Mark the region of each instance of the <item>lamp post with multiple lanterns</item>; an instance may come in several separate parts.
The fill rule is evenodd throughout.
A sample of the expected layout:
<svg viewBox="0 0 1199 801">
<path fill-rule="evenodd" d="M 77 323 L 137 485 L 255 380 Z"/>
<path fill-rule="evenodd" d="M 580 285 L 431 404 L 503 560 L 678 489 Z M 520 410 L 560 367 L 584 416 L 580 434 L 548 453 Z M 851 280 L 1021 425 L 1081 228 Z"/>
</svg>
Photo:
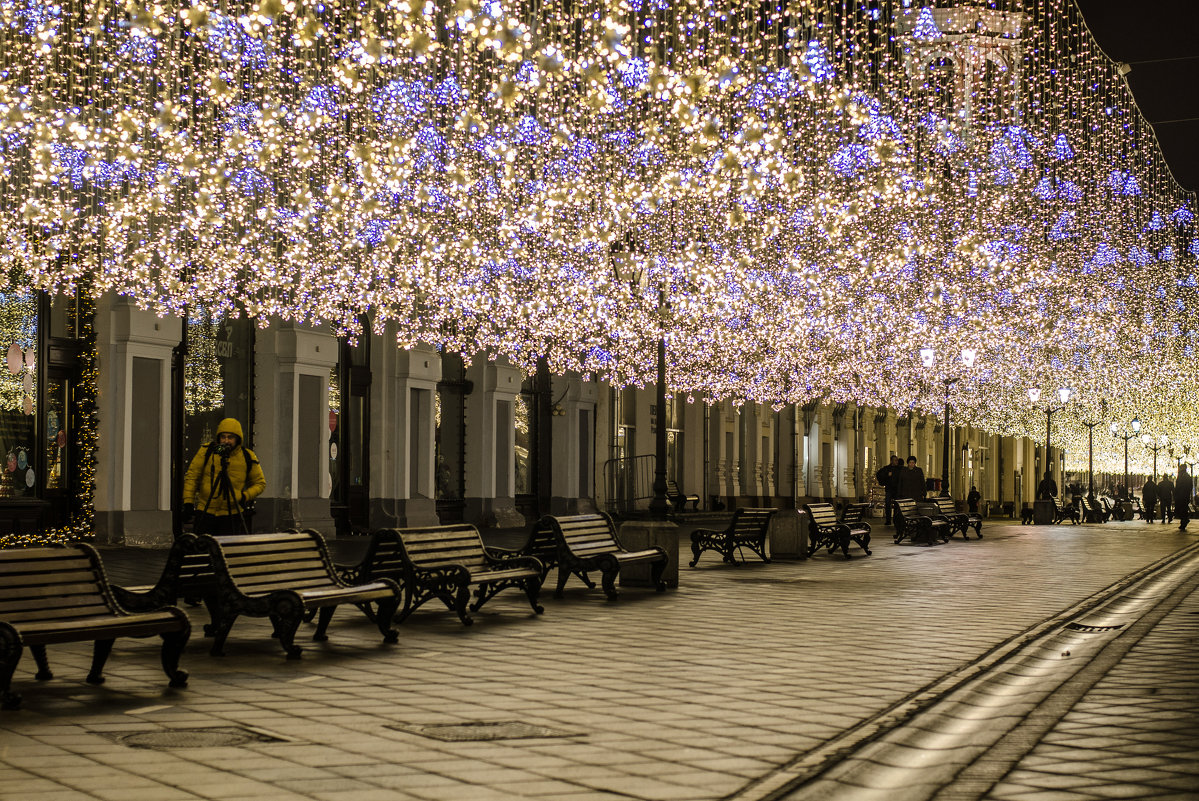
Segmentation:
<svg viewBox="0 0 1199 801">
<path fill-rule="evenodd" d="M 941 496 L 946 497 L 950 496 L 949 485 L 950 462 L 949 458 L 950 446 L 949 442 L 950 434 L 949 424 L 950 418 L 949 392 L 951 387 L 957 381 L 957 377 L 947 377 L 941 380 L 945 388 L 944 422 L 943 426 Z M 978 352 L 972 348 L 963 348 L 960 355 L 962 365 L 968 370 L 973 368 Z M 936 356 L 934 348 L 921 348 L 920 354 L 922 366 L 929 369 L 934 365 Z"/>
<path fill-rule="evenodd" d="M 1053 413 L 1062 410 L 1071 398 L 1072 390 L 1064 387 L 1058 389 L 1057 393 L 1061 405 L 1055 407 L 1051 404 L 1046 407 L 1047 421 L 1045 455 L 1045 468 L 1047 472 L 1052 472 L 1051 449 L 1051 423 Z M 1041 395 L 1041 389 L 1033 387 L 1028 390 L 1029 399 L 1035 405 L 1039 402 Z"/>
<path fill-rule="evenodd" d="M 1113 437 L 1124 440 L 1124 483 L 1125 491 L 1128 491 L 1129 474 L 1128 459 L 1128 441 L 1139 436 L 1141 429 L 1141 423 L 1138 418 L 1134 418 L 1130 423 L 1131 434 L 1121 430 L 1119 426 L 1116 422 L 1112 422 L 1109 430 Z"/>
</svg>

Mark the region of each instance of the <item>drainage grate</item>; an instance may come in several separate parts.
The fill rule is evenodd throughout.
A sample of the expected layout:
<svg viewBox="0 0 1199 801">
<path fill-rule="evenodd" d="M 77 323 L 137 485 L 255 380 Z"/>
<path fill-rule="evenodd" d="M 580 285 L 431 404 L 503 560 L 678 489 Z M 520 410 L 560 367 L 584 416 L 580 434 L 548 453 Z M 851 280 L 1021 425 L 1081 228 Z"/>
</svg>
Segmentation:
<svg viewBox="0 0 1199 801">
<path fill-rule="evenodd" d="M 485 721 L 453 724 L 390 724 L 386 728 L 449 742 L 485 741 L 511 739 L 577 737 L 581 734 L 518 721 Z"/>
<path fill-rule="evenodd" d="M 1118 630 L 1123 628 L 1125 624 L 1120 624 L 1108 626 L 1098 626 L 1081 624 L 1072 622 L 1065 625 L 1064 628 L 1067 630 L 1088 633 L 1094 633 L 1112 631 Z"/>
<path fill-rule="evenodd" d="M 196 729 L 163 729 L 112 735 L 116 742 L 129 747 L 156 750 L 237 746 L 257 742 L 286 742 L 283 738 L 251 729 L 239 727 L 207 727 Z"/>
</svg>

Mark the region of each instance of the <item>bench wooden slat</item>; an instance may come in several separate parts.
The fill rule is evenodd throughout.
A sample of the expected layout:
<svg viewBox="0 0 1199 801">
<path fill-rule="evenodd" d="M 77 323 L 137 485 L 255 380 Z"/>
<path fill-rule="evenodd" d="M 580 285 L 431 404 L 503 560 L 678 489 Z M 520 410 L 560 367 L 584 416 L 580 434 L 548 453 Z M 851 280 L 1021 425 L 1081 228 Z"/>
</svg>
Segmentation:
<svg viewBox="0 0 1199 801">
<path fill-rule="evenodd" d="M 622 564 L 651 562 L 651 581 L 660 592 L 666 587 L 661 578 L 668 558 L 665 550 L 658 548 L 634 552 L 629 551 L 620 544 L 612 518 L 605 513 L 560 516 L 545 516 L 532 527 L 528 539 L 519 552 L 523 554 L 535 554 L 546 561 L 546 571 L 555 564 L 558 568 L 558 579 L 555 597 L 561 597 L 570 575 L 576 575 L 590 587 L 595 586 L 586 574 L 596 570 L 601 572 L 603 590 L 612 601 L 618 597 L 615 585 Z"/>
</svg>

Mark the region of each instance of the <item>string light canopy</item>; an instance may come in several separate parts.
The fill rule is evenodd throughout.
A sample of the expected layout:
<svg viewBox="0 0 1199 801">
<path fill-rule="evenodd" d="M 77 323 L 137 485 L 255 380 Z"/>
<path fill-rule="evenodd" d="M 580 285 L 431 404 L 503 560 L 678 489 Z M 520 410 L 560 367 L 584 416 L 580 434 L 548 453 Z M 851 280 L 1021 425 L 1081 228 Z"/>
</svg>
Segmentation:
<svg viewBox="0 0 1199 801">
<path fill-rule="evenodd" d="M 998 434 L 1031 434 L 1040 426 L 1023 393 L 1033 383 L 1074 387 L 1080 410 L 1062 413 L 1062 441 L 1077 442 L 1080 416 L 1097 405 L 1195 440 L 1196 423 L 1167 404 L 1195 393 L 1196 200 L 1176 186 L 1123 81 L 1092 40 L 1072 0 L 911 1 L 505 0 L 225 0 L 221 3 L 0 0 L 0 280 L 10 287 L 68 291 L 89 276 L 88 292 L 120 292 L 165 315 L 198 303 L 216 313 L 327 324 L 353 337 L 365 315 L 404 346 L 420 342 L 598 374 L 621 386 L 650 380 L 659 330 L 668 341 L 670 386 L 676 391 L 776 404 L 817 400 L 932 411 L 943 401 L 910 355 L 920 349 L 981 354 L 954 392 L 955 419 Z M 626 255 L 645 282 L 619 281 L 610 261 L 617 242 L 637 243 Z"/>
</svg>

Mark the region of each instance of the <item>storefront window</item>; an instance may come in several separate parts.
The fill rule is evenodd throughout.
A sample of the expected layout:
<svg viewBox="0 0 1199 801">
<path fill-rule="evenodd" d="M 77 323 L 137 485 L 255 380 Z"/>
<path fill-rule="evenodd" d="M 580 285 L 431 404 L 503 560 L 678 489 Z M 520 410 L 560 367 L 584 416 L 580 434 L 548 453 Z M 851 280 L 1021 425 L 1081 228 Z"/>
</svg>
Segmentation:
<svg viewBox="0 0 1199 801">
<path fill-rule="evenodd" d="M 530 427 L 531 409 L 532 404 L 529 396 L 523 393 L 517 396 L 514 406 L 515 444 L 515 491 L 517 495 L 532 494 L 534 490 L 532 482 L 531 455 L 532 440 Z"/>
<path fill-rule="evenodd" d="M 250 399 L 252 395 L 253 347 L 253 326 L 249 320 L 231 318 L 221 313 L 211 313 L 199 307 L 190 311 L 187 321 L 187 353 L 185 379 L 185 453 L 192 454 L 215 438 L 217 424 L 226 417 L 236 418 L 241 424 L 246 437 L 250 437 Z"/>
<path fill-rule="evenodd" d="M 35 421 L 37 390 L 37 344 L 38 296 L 31 291 L 0 293 L 0 346 L 6 349 L 6 365 L 0 372 L 0 449 L 5 455 L 4 471 L 0 483 L 0 497 L 24 497 L 34 495 L 37 479 L 34 462 L 35 446 Z"/>
</svg>

